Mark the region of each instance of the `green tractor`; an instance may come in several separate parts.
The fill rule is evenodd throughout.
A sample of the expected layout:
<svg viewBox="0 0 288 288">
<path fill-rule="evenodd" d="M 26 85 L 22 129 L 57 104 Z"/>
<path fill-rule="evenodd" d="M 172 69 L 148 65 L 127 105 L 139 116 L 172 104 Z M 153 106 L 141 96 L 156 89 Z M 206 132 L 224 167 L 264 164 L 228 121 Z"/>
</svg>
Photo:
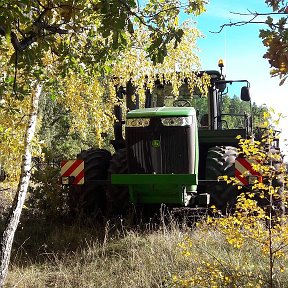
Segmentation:
<svg viewBox="0 0 288 288">
<path fill-rule="evenodd" d="M 144 208 L 153 205 L 163 204 L 174 207 L 208 208 L 211 204 L 223 211 L 233 206 L 239 193 L 236 187 L 219 180 L 219 176 L 235 176 L 235 162 L 237 157 L 238 135 L 245 139 L 253 136 L 252 111 L 234 114 L 223 112 L 223 96 L 235 83 L 242 85 L 239 89 L 241 100 L 251 103 L 249 91 L 249 82 L 245 80 L 226 80 L 221 72 L 212 70 L 199 73 L 199 77 L 205 73 L 210 76 L 210 83 L 208 95 L 203 97 L 200 93 L 190 93 L 186 82 L 181 86 L 178 99 L 166 94 L 170 87 L 156 82 L 154 91 L 146 91 L 145 108 L 139 109 L 139 100 L 133 101 L 134 90 L 131 82 L 117 91 L 119 99 L 126 98 L 126 105 L 129 111 L 124 122 L 122 118 L 122 112 L 120 106 L 115 106 L 115 111 L 116 120 L 114 126 L 115 139 L 111 141 L 115 151 L 113 157 L 107 150 L 99 149 L 93 149 L 81 152 L 77 158 L 84 161 L 82 174 L 84 181 L 79 185 L 75 185 L 75 174 L 62 172 L 62 184 L 70 184 L 70 196 L 71 206 L 75 211 L 83 209 L 87 212 L 104 211 L 109 214 L 122 214 L 127 211 L 129 204 L 139 205 Z M 233 127 L 229 127 L 229 117 L 234 120 Z M 125 124 L 125 140 L 123 136 L 123 128 Z M 239 120 L 236 126 L 235 119 Z"/>
</svg>

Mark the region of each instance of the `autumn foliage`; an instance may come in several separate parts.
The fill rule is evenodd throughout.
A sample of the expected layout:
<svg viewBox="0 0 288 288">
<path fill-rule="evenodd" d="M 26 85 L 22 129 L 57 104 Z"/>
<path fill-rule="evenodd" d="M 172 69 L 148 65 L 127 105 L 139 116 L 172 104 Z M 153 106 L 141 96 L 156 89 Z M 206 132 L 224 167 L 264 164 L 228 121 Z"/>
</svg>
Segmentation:
<svg viewBox="0 0 288 288">
<path fill-rule="evenodd" d="M 279 76 L 281 80 L 280 85 L 282 85 L 287 78 L 288 71 L 287 38 L 287 16 L 288 10 L 287 1 L 278 1 L 266 0 L 267 5 L 273 9 L 273 13 L 278 15 L 273 19 L 270 15 L 265 22 L 269 28 L 260 30 L 260 38 L 262 38 L 264 46 L 267 47 L 267 51 L 263 57 L 267 59 L 271 66 L 271 76 Z"/>
<path fill-rule="evenodd" d="M 249 250 L 253 247 L 266 257 L 267 261 L 264 268 L 267 272 L 266 277 L 254 275 L 249 267 L 250 263 L 243 263 L 231 271 L 228 259 L 227 261 L 217 255 L 205 255 L 210 260 L 203 260 L 202 266 L 197 268 L 196 271 L 188 271 L 182 275 L 176 275 L 173 277 L 174 287 L 239 287 L 277 287 L 280 274 L 284 272 L 285 262 L 287 258 L 288 236 L 288 218 L 285 213 L 287 205 L 287 194 L 286 187 L 287 179 L 285 166 L 281 158 L 281 154 L 272 148 L 274 143 L 277 139 L 269 121 L 270 114 L 265 112 L 262 138 L 258 141 L 253 141 L 239 138 L 239 151 L 244 157 L 257 159 L 258 164 L 253 165 L 254 170 L 262 174 L 263 181 L 256 180 L 250 187 L 246 187 L 244 191 L 238 196 L 236 205 L 230 213 L 223 215 L 214 207 L 212 212 L 213 216 L 208 216 L 206 220 L 202 223 L 198 223 L 198 229 L 205 231 L 215 231 L 225 237 L 228 246 L 241 252 Z M 190 257 L 193 250 L 193 242 L 188 234 L 186 238 L 178 245 L 183 257 Z M 237 179 L 233 178 L 224 177 L 227 182 L 237 186 L 240 192 L 243 188 Z"/>
</svg>

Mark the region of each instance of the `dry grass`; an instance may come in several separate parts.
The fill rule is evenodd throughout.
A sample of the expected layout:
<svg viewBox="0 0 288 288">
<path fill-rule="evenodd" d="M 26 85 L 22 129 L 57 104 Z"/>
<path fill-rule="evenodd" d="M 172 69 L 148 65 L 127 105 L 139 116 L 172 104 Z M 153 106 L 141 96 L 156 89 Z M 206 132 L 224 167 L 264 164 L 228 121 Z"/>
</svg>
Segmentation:
<svg viewBox="0 0 288 288">
<path fill-rule="evenodd" d="M 170 280 L 173 272 L 180 271 L 182 266 L 187 264 L 189 260 L 182 257 L 177 248 L 183 236 L 179 229 L 170 227 L 160 228 L 156 231 L 149 228 L 144 232 L 122 229 L 115 232 L 114 228 L 107 225 L 104 233 L 105 237 L 101 239 L 95 239 L 96 235 L 89 234 L 85 228 L 73 227 L 54 231 L 54 240 L 51 234 L 42 245 L 38 244 L 39 254 L 34 256 L 26 249 L 31 245 L 28 240 L 17 248 L 14 252 L 14 258 L 7 281 L 6 287 L 129 287 L 163 287 L 165 281 Z M 55 248 L 49 249 L 49 245 L 53 244 L 61 234 L 66 241 L 66 249 L 62 241 L 62 250 Z M 73 252 L 73 246 L 79 245 L 77 249 Z M 38 248 L 34 247 L 34 253 Z"/>
<path fill-rule="evenodd" d="M 183 275 L 187 272 L 197 273 L 197 269 L 203 266 L 204 262 L 219 266 L 224 274 L 232 277 L 240 271 L 242 276 L 236 281 L 238 286 L 232 287 L 248 287 L 247 283 L 253 284 L 258 279 L 264 279 L 263 287 L 268 287 L 265 282 L 268 266 L 267 260 L 261 254 L 258 247 L 249 244 L 245 249 L 233 249 L 218 232 L 212 230 L 206 231 L 195 228 L 191 229 L 184 225 L 180 226 L 173 222 L 161 225 L 156 228 L 148 225 L 145 229 L 130 229 L 122 227 L 116 229 L 112 225 L 88 227 L 81 227 L 77 225 L 63 225 L 43 226 L 40 222 L 36 225 L 25 226 L 18 232 L 14 247 L 13 258 L 5 287 L 61 287 L 66 288 L 71 287 L 119 288 L 172 287 L 172 275 Z M 184 257 L 178 245 L 188 234 L 192 242 L 191 253 L 190 257 Z M 286 287 L 288 274 L 286 271 L 280 274 L 276 287 Z M 201 277 L 209 277 L 210 271 L 206 270 Z M 210 287 L 208 286 L 192 286 L 196 287 Z"/>
</svg>

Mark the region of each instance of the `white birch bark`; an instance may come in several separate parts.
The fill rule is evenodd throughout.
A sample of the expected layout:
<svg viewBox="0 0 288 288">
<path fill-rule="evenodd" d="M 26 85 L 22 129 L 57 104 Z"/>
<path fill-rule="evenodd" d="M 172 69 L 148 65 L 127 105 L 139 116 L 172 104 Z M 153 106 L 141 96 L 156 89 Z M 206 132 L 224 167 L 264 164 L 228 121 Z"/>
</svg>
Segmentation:
<svg viewBox="0 0 288 288">
<path fill-rule="evenodd" d="M 29 184 L 31 173 L 31 164 L 32 160 L 31 149 L 31 143 L 35 133 L 37 117 L 38 115 L 38 104 L 42 89 L 42 85 L 37 84 L 34 93 L 31 105 L 31 112 L 25 138 L 25 143 L 24 147 L 25 149 L 21 165 L 21 172 L 16 195 L 13 202 L 4 230 L 1 236 L 0 245 L 0 287 L 3 287 L 8 272 L 9 262 L 10 264 L 11 251 L 15 233 L 17 228 L 22 210 L 25 200 Z"/>
</svg>

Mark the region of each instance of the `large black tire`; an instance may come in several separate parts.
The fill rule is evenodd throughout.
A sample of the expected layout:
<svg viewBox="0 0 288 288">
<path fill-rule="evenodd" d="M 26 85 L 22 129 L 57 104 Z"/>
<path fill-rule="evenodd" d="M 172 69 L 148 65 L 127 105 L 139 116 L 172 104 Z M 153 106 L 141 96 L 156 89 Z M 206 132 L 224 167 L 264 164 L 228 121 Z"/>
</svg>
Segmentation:
<svg viewBox="0 0 288 288">
<path fill-rule="evenodd" d="M 238 155 L 236 147 L 228 146 L 216 146 L 208 150 L 206 161 L 206 167 L 205 176 L 206 180 L 217 180 L 221 176 L 234 177 L 235 173 L 235 160 Z M 206 192 L 210 194 L 210 201 L 211 205 L 214 205 L 224 213 L 226 213 L 233 208 L 237 200 L 237 196 L 239 195 L 237 187 L 233 186 L 232 184 L 228 184 L 224 181 L 218 182 L 212 182 L 207 184 L 206 188 Z"/>
<path fill-rule="evenodd" d="M 106 186 L 106 214 L 108 218 L 117 216 L 121 216 L 125 217 L 129 211 L 130 206 L 131 207 L 129 199 L 129 191 L 128 186 L 124 185 L 111 185 Z M 108 178 L 111 179 L 111 174 L 127 174 L 128 172 L 127 154 L 126 149 L 119 149 L 113 156 L 110 162 L 110 166 L 108 170 Z"/>
<path fill-rule="evenodd" d="M 84 185 L 72 185 L 69 192 L 68 203 L 70 209 L 71 215 L 76 216 L 84 216 L 93 217 L 98 216 L 103 214 L 105 210 L 106 201 L 105 192 L 105 184 L 94 182 L 92 181 L 99 180 L 108 180 L 108 169 L 111 157 L 111 153 L 109 151 L 102 149 L 89 149 L 91 150 L 86 150 L 77 155 L 77 159 L 81 159 L 84 160 Z"/>
</svg>

